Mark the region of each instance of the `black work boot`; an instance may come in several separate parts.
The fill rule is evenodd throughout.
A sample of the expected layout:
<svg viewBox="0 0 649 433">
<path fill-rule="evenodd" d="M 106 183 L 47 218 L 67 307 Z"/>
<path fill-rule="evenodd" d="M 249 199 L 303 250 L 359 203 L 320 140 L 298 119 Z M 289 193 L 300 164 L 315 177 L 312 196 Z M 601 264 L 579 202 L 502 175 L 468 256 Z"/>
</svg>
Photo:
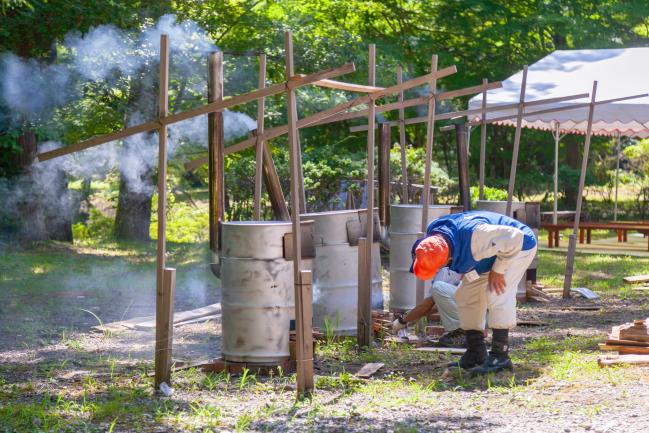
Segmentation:
<svg viewBox="0 0 649 433">
<path fill-rule="evenodd" d="M 459 361 L 454 362 L 447 365 L 448 368 L 455 368 L 470 369 L 480 365 L 484 362 L 487 357 L 486 345 L 483 332 L 476 330 L 466 330 L 467 351 L 462 356 Z"/>
<path fill-rule="evenodd" d="M 463 329 L 459 328 L 445 333 L 438 339 L 436 346 L 440 347 L 461 348 L 467 348 L 467 338 L 466 333 Z"/>
<path fill-rule="evenodd" d="M 492 342 L 492 346 L 488 356 L 482 364 L 473 368 L 471 371 L 472 376 L 484 375 L 490 373 L 494 373 L 505 370 L 513 371 L 513 365 L 508 355 L 508 329 L 493 329 Z"/>
</svg>

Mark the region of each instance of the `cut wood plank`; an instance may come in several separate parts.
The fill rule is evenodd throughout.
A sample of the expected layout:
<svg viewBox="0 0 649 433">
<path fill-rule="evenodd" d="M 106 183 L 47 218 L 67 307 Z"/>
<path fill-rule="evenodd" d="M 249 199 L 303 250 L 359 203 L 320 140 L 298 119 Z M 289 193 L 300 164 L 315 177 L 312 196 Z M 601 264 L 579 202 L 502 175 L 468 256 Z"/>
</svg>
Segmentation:
<svg viewBox="0 0 649 433">
<path fill-rule="evenodd" d="M 614 357 L 598 357 L 597 361 L 599 366 L 602 367 L 614 365 L 649 365 L 649 355 L 621 355 Z"/>
<path fill-rule="evenodd" d="M 518 320 L 517 322 L 517 326 L 547 326 L 548 324 L 547 322 L 536 320 Z"/>
<path fill-rule="evenodd" d="M 466 349 L 462 348 L 437 347 L 418 347 L 414 349 L 417 351 L 428 352 L 446 353 L 455 354 L 464 354 L 466 351 Z"/>
<path fill-rule="evenodd" d="M 364 365 L 363 365 L 355 375 L 357 377 L 366 379 L 371 377 L 373 375 L 380 369 L 384 366 L 384 363 L 368 363 Z"/>
<path fill-rule="evenodd" d="M 604 342 L 608 345 L 634 346 L 647 347 L 649 347 L 649 342 L 636 341 L 630 340 L 624 340 L 613 338 L 609 338 L 612 336 L 608 336 L 610 337 Z"/>
<path fill-rule="evenodd" d="M 539 297 L 544 299 L 549 300 L 550 298 L 547 293 L 539 289 L 532 286 L 528 286 L 526 289 L 527 295 L 529 297 Z"/>
<path fill-rule="evenodd" d="M 605 351 L 614 351 L 618 352 L 622 354 L 649 354 L 649 347 L 636 346 L 616 345 L 612 345 L 601 343 L 597 345 L 599 346 L 600 350 Z"/>
<path fill-rule="evenodd" d="M 192 324 L 210 321 L 212 321 L 217 319 L 221 316 L 218 314 L 213 314 L 215 315 L 211 315 L 195 318 L 185 321 L 177 323 L 178 322 L 174 322 L 174 326 L 177 327 Z"/>
<path fill-rule="evenodd" d="M 644 274 L 642 275 L 628 276 L 623 278 L 624 282 L 631 283 L 649 282 L 649 274 Z"/>
<path fill-rule="evenodd" d="M 221 303 L 216 303 L 207 306 L 192 310 L 182 312 L 174 315 L 174 325 L 194 319 L 213 315 L 220 314 L 221 310 Z M 135 325 L 135 329 L 141 329 L 143 330 L 155 328 L 155 320 L 146 320 Z"/>
</svg>

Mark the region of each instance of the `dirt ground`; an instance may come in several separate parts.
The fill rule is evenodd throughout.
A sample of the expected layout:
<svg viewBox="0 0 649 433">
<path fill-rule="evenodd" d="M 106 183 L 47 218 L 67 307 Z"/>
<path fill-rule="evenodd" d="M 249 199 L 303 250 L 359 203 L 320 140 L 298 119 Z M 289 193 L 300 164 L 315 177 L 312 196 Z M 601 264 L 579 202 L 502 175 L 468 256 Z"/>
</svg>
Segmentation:
<svg viewBox="0 0 649 433">
<path fill-rule="evenodd" d="M 285 432 L 312 431 L 335 432 L 583 432 L 649 432 L 649 367 L 599 369 L 596 365 L 597 345 L 613 325 L 649 315 L 649 296 L 640 291 L 632 296 L 611 292 L 596 301 L 554 298 L 548 303 L 528 302 L 519 308 L 519 318 L 545 322 L 544 326 L 518 327 L 512 334 L 512 354 L 517 370 L 479 379 L 449 373 L 444 367 L 453 356 L 417 353 L 409 347 L 380 341 L 370 350 L 358 351 L 351 340 L 321 344 L 316 355 L 316 393 L 311 399 L 295 401 L 295 377 L 288 372 L 273 377 L 206 375 L 192 369 L 175 374 L 173 396 L 167 397 L 153 393 L 151 377 L 154 337 L 153 332 L 127 331 L 109 334 L 92 330 L 99 318 L 104 323 L 153 313 L 153 291 L 145 283 L 151 278 L 145 265 L 112 277 L 118 287 L 120 279 L 144 287 L 140 290 L 95 291 L 92 287 L 81 290 L 61 283 L 61 278 L 42 278 L 61 288 L 26 293 L 14 290 L 5 266 L 0 297 L 0 432 L 72 431 L 123 432 L 266 431 Z M 220 320 L 175 327 L 174 331 L 174 359 L 188 361 L 202 360 L 217 357 L 220 345 Z M 207 276 L 208 268 L 202 268 L 178 287 L 177 312 L 220 301 L 218 282 Z M 366 362 L 382 362 L 386 365 L 368 381 L 355 378 L 352 374 Z M 189 288 L 192 278 L 208 288 L 203 293 Z M 595 271 L 591 278 L 607 279 L 608 271 Z M 105 277 L 90 269 L 87 281 Z M 573 310 L 580 306 L 599 306 L 597 311 Z M 560 255 L 546 254 L 540 262 L 556 260 Z M 79 268 L 86 267 L 80 257 Z"/>
</svg>

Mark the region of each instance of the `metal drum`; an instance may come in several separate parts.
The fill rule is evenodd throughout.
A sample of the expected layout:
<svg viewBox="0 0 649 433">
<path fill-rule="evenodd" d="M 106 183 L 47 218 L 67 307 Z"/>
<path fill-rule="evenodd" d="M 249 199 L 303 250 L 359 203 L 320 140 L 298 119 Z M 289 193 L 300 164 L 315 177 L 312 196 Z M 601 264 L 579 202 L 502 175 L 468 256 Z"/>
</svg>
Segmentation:
<svg viewBox="0 0 649 433">
<path fill-rule="evenodd" d="M 337 335 L 355 335 L 357 327 L 358 273 L 358 246 L 350 246 L 347 233 L 347 221 L 359 221 L 359 210 L 304 214 L 300 216 L 302 220 L 314 220 L 315 248 L 315 256 L 312 261 L 313 283 L 313 305 L 314 325 L 324 330 L 328 327 Z M 372 308 L 382 308 L 383 301 L 380 262 L 380 245 L 374 242 L 372 257 Z"/>
<path fill-rule="evenodd" d="M 506 213 L 507 201 L 497 201 L 479 200 L 477 203 L 477 209 L 480 210 L 489 211 L 505 215 Z M 512 202 L 512 212 L 513 218 L 518 220 L 527 225 L 526 216 L 526 204 L 523 202 Z M 519 282 L 517 292 L 517 299 L 524 301 L 527 296 L 526 282 L 527 280 L 527 274 L 525 274 Z M 537 261 L 538 251 L 528 270 L 532 269 L 536 270 L 537 266 Z M 533 229 L 533 230 L 538 242 L 538 229 Z"/>
<path fill-rule="evenodd" d="M 390 209 L 391 221 L 389 230 L 390 236 L 390 311 L 404 311 L 414 308 L 416 303 L 416 277 L 409 272 L 411 261 L 411 249 L 420 232 L 423 207 L 419 205 L 393 204 Z M 450 205 L 430 205 L 428 213 L 429 222 L 460 209 L 456 206 Z M 430 284 L 426 284 L 426 292 L 430 291 Z"/>
<path fill-rule="evenodd" d="M 283 235 L 292 231 L 291 222 L 227 222 L 222 224 L 222 236 L 223 242 L 221 262 L 222 312 L 222 354 L 226 360 L 237 362 L 277 362 L 289 358 L 289 336 L 290 322 L 294 317 L 294 301 L 293 262 L 283 259 Z"/>
</svg>

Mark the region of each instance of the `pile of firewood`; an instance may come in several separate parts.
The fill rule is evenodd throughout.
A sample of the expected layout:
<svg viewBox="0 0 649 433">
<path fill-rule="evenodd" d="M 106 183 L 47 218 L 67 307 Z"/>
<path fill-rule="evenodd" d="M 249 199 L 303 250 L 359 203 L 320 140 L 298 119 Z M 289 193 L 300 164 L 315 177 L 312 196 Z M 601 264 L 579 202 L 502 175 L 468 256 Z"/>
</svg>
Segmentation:
<svg viewBox="0 0 649 433">
<path fill-rule="evenodd" d="M 649 365 L 649 339 L 648 320 L 636 320 L 632 323 L 628 323 L 613 327 L 611 332 L 605 342 L 599 344 L 600 350 L 610 352 L 617 352 L 618 355 L 612 355 L 598 358 L 598 362 L 600 366 L 604 366 L 618 364 L 641 364 Z"/>
</svg>

